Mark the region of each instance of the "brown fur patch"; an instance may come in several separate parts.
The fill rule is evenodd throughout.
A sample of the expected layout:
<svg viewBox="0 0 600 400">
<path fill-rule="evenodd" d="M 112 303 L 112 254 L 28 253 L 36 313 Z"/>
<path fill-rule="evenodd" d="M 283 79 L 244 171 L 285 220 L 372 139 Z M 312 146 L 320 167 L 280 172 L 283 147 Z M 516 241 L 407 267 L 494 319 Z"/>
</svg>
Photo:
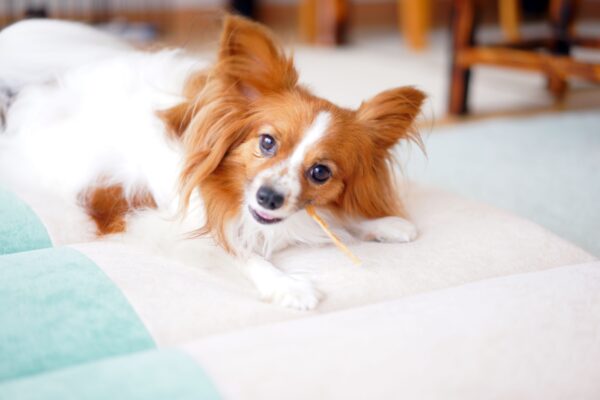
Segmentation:
<svg viewBox="0 0 600 400">
<path fill-rule="evenodd" d="M 84 207 L 87 213 L 96 223 L 98 236 L 123 232 L 126 230 L 126 215 L 135 209 L 156 208 L 156 204 L 151 194 L 146 189 L 138 190 L 129 198 L 126 198 L 122 186 L 118 184 L 108 185 L 100 185 L 89 188 L 79 195 L 80 204 Z"/>
</svg>

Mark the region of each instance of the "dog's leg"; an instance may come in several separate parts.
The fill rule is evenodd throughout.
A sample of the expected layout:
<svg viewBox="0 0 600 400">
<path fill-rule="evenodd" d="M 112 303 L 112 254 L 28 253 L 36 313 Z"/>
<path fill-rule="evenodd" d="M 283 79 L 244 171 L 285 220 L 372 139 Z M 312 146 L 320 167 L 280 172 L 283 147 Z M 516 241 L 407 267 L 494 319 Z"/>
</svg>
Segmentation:
<svg viewBox="0 0 600 400">
<path fill-rule="evenodd" d="M 417 230 L 414 224 L 403 218 L 392 216 L 380 218 L 360 221 L 353 224 L 348 228 L 352 233 L 362 240 L 368 241 L 391 242 L 399 243 L 413 241 L 417 236 Z"/>
<path fill-rule="evenodd" d="M 276 268 L 275 266 L 264 258 L 257 255 L 253 255 L 248 258 L 240 261 L 239 266 L 240 270 L 253 282 L 260 294 L 262 299 L 286 307 L 302 310 L 309 310 L 315 308 L 319 301 L 320 295 L 319 293 L 310 281 L 302 277 L 289 275 Z"/>
</svg>

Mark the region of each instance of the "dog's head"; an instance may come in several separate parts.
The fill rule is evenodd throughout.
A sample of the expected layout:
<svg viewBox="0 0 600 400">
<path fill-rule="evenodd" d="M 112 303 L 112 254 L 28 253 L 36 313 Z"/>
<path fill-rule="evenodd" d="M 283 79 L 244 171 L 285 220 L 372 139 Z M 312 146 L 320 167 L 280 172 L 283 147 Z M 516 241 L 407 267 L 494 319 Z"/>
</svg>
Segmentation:
<svg viewBox="0 0 600 400">
<path fill-rule="evenodd" d="M 162 116 L 174 134 L 181 138 L 186 152 L 181 180 L 183 197 L 186 204 L 194 190 L 200 190 L 206 207 L 206 231 L 210 231 L 228 248 L 225 230 L 228 221 L 248 212 L 253 222 L 264 227 L 279 223 L 310 204 L 325 208 L 340 217 L 373 218 L 399 214 L 401 207 L 394 186 L 389 165 L 390 148 L 401 139 L 420 140 L 412 125 L 424 99 L 423 93 L 411 87 L 402 87 L 386 91 L 365 102 L 356 110 L 344 109 L 313 95 L 298 83 L 298 76 L 293 63 L 267 29 L 260 25 L 238 17 L 226 17 L 217 62 L 211 69 L 191 77 L 186 87 L 187 101 L 164 112 Z"/>
</svg>

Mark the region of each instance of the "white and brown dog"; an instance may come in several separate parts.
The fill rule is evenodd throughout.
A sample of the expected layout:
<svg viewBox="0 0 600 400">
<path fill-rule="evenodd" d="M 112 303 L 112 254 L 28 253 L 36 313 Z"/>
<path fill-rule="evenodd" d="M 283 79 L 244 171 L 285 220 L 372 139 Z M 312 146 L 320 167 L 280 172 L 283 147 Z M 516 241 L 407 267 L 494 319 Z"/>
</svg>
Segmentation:
<svg viewBox="0 0 600 400">
<path fill-rule="evenodd" d="M 334 226 L 360 239 L 399 242 L 415 239 L 415 227 L 406 220 L 392 175 L 390 150 L 400 139 L 421 142 L 412 125 L 425 96 L 411 86 L 388 90 L 363 103 L 357 110 L 344 109 L 314 95 L 298 84 L 298 75 L 291 60 L 266 28 L 242 18 L 226 16 L 217 59 L 212 65 L 177 51 L 143 52 L 82 24 L 45 20 L 25 21 L 7 28 L 0 35 L 0 84 L 12 103 L 3 111 L 4 130 L 0 137 L 0 176 L 42 186 L 73 200 L 96 224 L 98 234 L 135 235 L 137 226 L 146 230 L 163 229 L 148 222 L 151 214 L 182 215 L 182 219 L 162 219 L 187 230 L 212 236 L 221 246 L 241 260 L 242 269 L 254 283 L 263 297 L 279 304 L 300 309 L 312 309 L 318 304 L 318 292 L 309 281 L 286 275 L 268 261 L 272 253 L 293 244 L 324 244 L 329 240 L 304 210 L 307 205 L 314 206 Z"/>
</svg>

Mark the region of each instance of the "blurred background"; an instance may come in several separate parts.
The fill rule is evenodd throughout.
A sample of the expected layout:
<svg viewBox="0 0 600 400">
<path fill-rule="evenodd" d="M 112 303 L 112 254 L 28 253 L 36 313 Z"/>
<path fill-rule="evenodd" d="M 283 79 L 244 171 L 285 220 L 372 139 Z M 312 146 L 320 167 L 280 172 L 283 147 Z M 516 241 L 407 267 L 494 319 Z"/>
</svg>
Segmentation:
<svg viewBox="0 0 600 400">
<path fill-rule="evenodd" d="M 221 18 L 225 12 L 241 13 L 268 25 L 294 54 L 301 81 L 317 94 L 343 106 L 352 107 L 381 91 L 395 86 L 414 85 L 429 95 L 419 123 L 429 154 L 428 160 L 418 154 L 410 160 L 409 176 L 510 210 L 535 221 L 591 251 L 600 255 L 600 134 L 600 10 L 600 0 L 258 0 L 251 1 L 197 0 L 0 0 L 0 27 L 24 18 L 57 18 L 83 21 L 114 33 L 144 48 L 171 46 L 183 47 L 201 57 L 214 58 Z"/>
<path fill-rule="evenodd" d="M 414 84 L 429 93 L 430 101 L 424 112 L 426 120 L 445 119 L 449 106 L 450 74 L 452 56 L 451 36 L 452 14 L 456 1 L 446 0 L 160 0 L 1 0 L 0 5 L 0 27 L 23 18 L 42 17 L 78 20 L 94 24 L 144 46 L 176 46 L 210 55 L 218 38 L 219 20 L 225 11 L 241 13 L 264 23 L 274 29 L 285 44 L 294 49 L 303 80 L 320 94 L 344 105 L 355 106 L 363 99 L 391 86 Z M 477 69 L 477 83 L 470 88 L 469 102 L 471 114 L 482 115 L 509 112 L 520 113 L 555 108 L 587 108 L 600 106 L 600 91 L 595 87 L 575 80 L 567 95 L 558 100 L 548 94 L 545 76 L 494 68 Z M 543 32 L 551 32 L 550 15 L 550 0 L 478 0 L 477 36 L 481 41 L 513 40 L 522 36 L 538 36 Z M 576 28 L 587 34 L 600 33 L 600 0 L 578 1 Z M 584 50 L 577 50 L 593 60 L 596 55 Z"/>
</svg>

